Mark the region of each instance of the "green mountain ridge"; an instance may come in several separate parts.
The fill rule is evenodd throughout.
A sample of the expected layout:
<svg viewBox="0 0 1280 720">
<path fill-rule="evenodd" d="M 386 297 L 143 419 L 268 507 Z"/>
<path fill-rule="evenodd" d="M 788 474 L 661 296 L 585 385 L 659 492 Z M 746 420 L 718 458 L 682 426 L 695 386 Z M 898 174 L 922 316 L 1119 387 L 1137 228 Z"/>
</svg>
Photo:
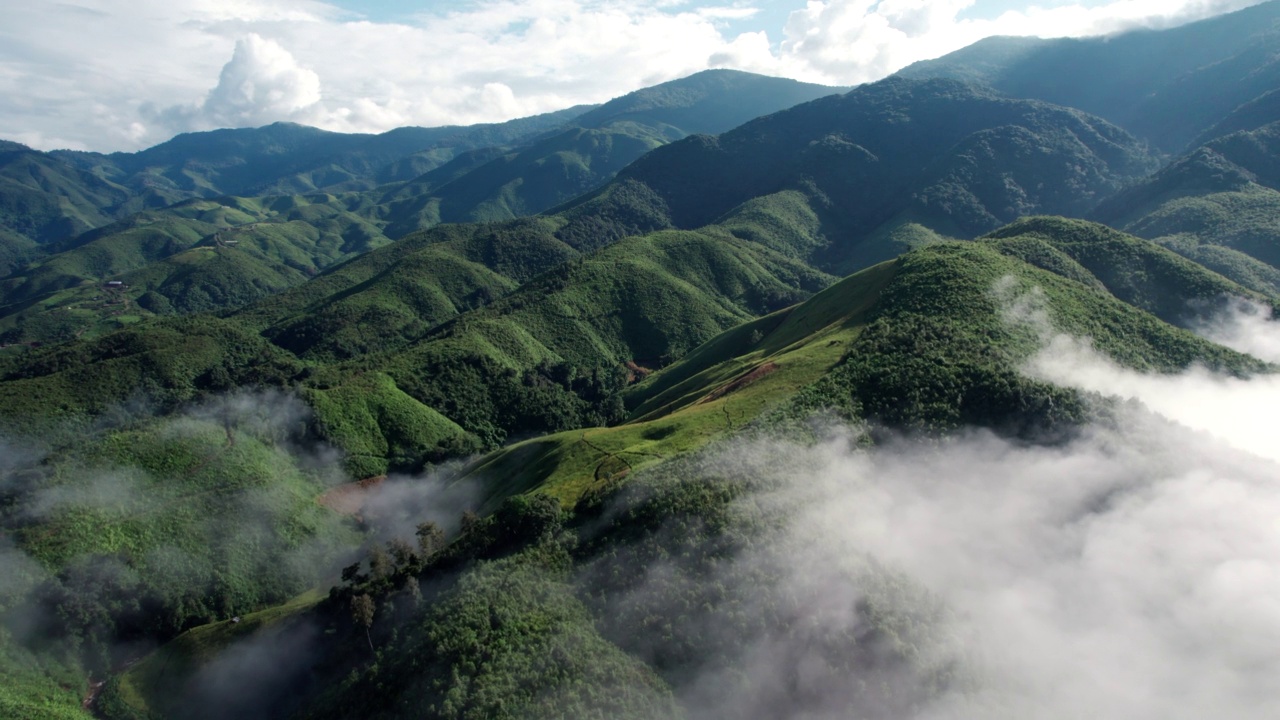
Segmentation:
<svg viewBox="0 0 1280 720">
<path fill-rule="evenodd" d="M 917 79 L 944 77 L 986 84 L 1009 96 L 1040 99 L 1098 115 L 1167 152 L 1179 152 L 1212 138 L 1202 136 L 1248 102 L 1257 102 L 1276 87 L 1278 67 L 1274 60 L 1280 4 L 1267 1 L 1238 11 L 1161 31 L 1141 30 L 1095 38 L 1065 38 L 1049 40 L 1001 37 L 989 38 L 938 59 L 918 62 L 898 72 L 898 76 Z"/>
<path fill-rule="evenodd" d="M 823 407 L 892 427 L 941 432 L 974 423 L 1030 439 L 1069 431 L 1096 413 L 1079 393 L 1022 377 L 1016 367 L 1039 344 L 1032 330 L 1007 323 L 991 287 L 1004 279 L 1043 292 L 1057 328 L 1094 338 L 1098 348 L 1126 364 L 1170 370 L 1201 362 L 1246 372 L 1262 365 L 1173 327 L 1091 283 L 1024 262 L 1046 245 L 1116 255 L 1136 251 L 1167 259 L 1169 252 L 1094 224 L 1040 217 L 974 243 L 937 243 L 845 279 L 803 303 L 729 330 L 629 392 L 637 408 L 631 420 L 614 427 L 571 431 L 511 446 L 464 469 L 492 490 L 489 518 L 470 525 L 448 549 L 398 560 L 388 576 L 361 567 L 304 617 L 329 631 L 313 655 L 325 659 L 310 671 L 259 700 L 276 714 L 300 717 L 405 717 L 418 714 L 465 718 L 470 713 L 541 717 L 565 712 L 643 717 L 691 714 L 691 683 L 709 669 L 740 669 L 741 651 L 773 626 L 742 609 L 740 595 L 716 590 L 710 560 L 726 550 L 773 539 L 767 503 L 752 505 L 753 479 L 699 464 L 734 432 L 757 432 Z M 872 633 L 913 623 L 913 644 L 938 642 L 935 623 L 944 622 L 911 588 L 872 573 L 860 586 L 892 598 Z M 123 676 L 118 695 L 154 708 L 173 707 L 174 677 L 159 686 L 143 670 Z M 654 587 L 639 600 L 629 600 L 655 552 L 674 557 L 672 581 Z M 369 631 L 377 662 L 346 608 L 352 596 L 373 596 L 379 609 Z M 1202 292 L 1195 283 L 1218 276 L 1187 266 L 1189 275 L 1162 278 L 1164 288 L 1187 301 Z M 876 648 L 820 632 L 813 637 L 850 664 Z M 786 587 L 769 573 L 749 575 L 752 593 L 786 605 Z M 847 702 L 909 702 L 871 684 Z M 933 671 L 890 653 L 877 663 L 903 662 L 926 676 Z M 740 369 L 778 366 L 746 384 Z M 718 707 L 731 708 L 732 683 L 714 696 Z M 777 701 L 808 702 L 785 688 Z M 549 505 L 528 492 L 551 494 L 559 500 Z M 573 516 L 560 517 L 560 506 L 575 508 Z"/>
<path fill-rule="evenodd" d="M 97 334 L 119 327 L 119 318 L 215 311 L 241 306 L 305 282 L 324 268 L 391 242 L 362 213 L 345 210 L 323 198 L 281 197 L 260 200 L 235 198 L 189 201 L 161 212 L 143 212 L 82 238 L 81 242 L 0 281 L 5 300 L 0 332 L 8 343 L 43 342 Z"/>
<path fill-rule="evenodd" d="M 1091 475 L 1071 448 L 1133 421 L 1146 442 L 1162 421 L 1133 404 L 1054 384 L 1026 370 L 1053 334 L 1071 335 L 1126 372 L 1225 374 L 1222 388 L 1277 368 L 1195 334 L 1239 299 L 1280 308 L 1280 246 L 1272 228 L 1280 170 L 1266 94 L 1269 4 L 1188 27 L 1083 41 L 991 40 L 933 64 L 963 78 L 889 79 L 843 93 L 741 73 L 710 72 L 630 94 L 559 124 L 508 124 L 390 160 L 422 133 L 347 139 L 349 151 L 300 125 L 182 138 L 154 153 L 163 187 L 197 188 L 269 174 L 288 195 L 189 199 L 44 244 L 0 232 L 18 271 L 0 280 L 0 404 L 0 716 L 157 720 L 161 718 L 916 717 L 955 710 L 949 701 L 993 687 L 963 611 L 923 582 L 805 518 L 808 504 L 824 502 L 833 454 L 873 472 L 879 458 L 934 455 L 958 444 L 1005 457 L 1028 453 Z M 1092 523 L 1131 498 L 1105 481 L 1078 508 L 1053 506 L 1053 523 Z M 1221 96 L 1161 125 L 1149 113 L 1180 91 L 1193 100 L 1215 82 Z M 1051 69 L 1063 58 L 1115 65 L 1093 88 Z M 1169 162 L 1157 152 L 1197 135 L 1210 139 Z M 79 172 L 111 176 L 104 156 L 78 155 Z M 1012 81 L 1027 98 L 1076 97 L 1083 110 L 1015 96 Z M 1155 51 L 1199 37 L 1175 62 Z M 1148 452 L 1104 441 L 1102 455 Z M 965 477 L 940 466 L 939 489 Z M 253 143 L 280 151 L 245 160 Z"/>
<path fill-rule="evenodd" d="M 1154 240 L 1259 292 L 1274 294 L 1276 278 L 1273 273 L 1280 256 L 1276 251 L 1278 236 L 1273 218 L 1280 205 L 1280 179 L 1276 169 L 1277 153 L 1276 139 L 1280 126 L 1274 123 L 1252 131 L 1242 131 L 1216 139 L 1181 158 L 1159 172 L 1110 199 L 1095 211 L 1094 218 L 1142 237 Z"/>
<path fill-rule="evenodd" d="M 436 135 L 462 138 L 467 142 L 527 142 L 524 147 L 469 149 L 463 140 L 450 141 L 457 157 L 407 183 L 401 181 L 369 191 L 298 195 L 321 186 L 336 190 L 356 188 L 351 182 L 277 184 L 257 190 L 296 193 L 280 197 L 212 200 L 229 207 L 262 205 L 271 215 L 248 208 L 248 216 L 213 220 L 219 226 L 302 220 L 322 231 L 310 259 L 296 229 L 271 227 L 267 235 L 287 234 L 290 251 L 264 249 L 257 265 L 245 268 L 246 258 L 237 258 L 252 280 L 238 280 L 210 265 L 199 285 L 202 304 L 174 297 L 190 285 L 190 262 L 161 262 L 149 271 L 149 288 L 128 295 L 150 312 L 228 310 L 299 282 L 299 272 L 310 274 L 334 262 L 327 235 L 341 235 L 351 252 L 362 252 L 386 241 L 442 222 L 504 220 L 536 213 L 565 202 L 610 180 L 621 168 L 650 149 L 689 133 L 671 123 L 692 123 L 695 129 L 724 130 L 746 119 L 831 92 L 831 88 L 730 71 L 708 71 L 624 97 L 600 107 L 601 113 L 585 117 L 583 125 L 537 135 L 532 129 L 549 122 L 551 115 L 498 126 L 440 130 Z M 215 228 L 192 225 L 192 200 L 48 245 L 53 256 L 31 264 L 3 281 L 4 302 L 25 312 L 40 295 L 40 308 L 62 311 L 69 299 L 79 308 L 98 294 L 68 299 L 56 292 L 89 282 L 129 281 L 121 274 L 189 249 L 196 236 L 208 237 Z M 409 128 L 379 136 L 349 136 L 282 124 L 258 130 L 231 130 L 209 135 L 184 136 L 142 153 L 116 160 L 134 170 L 185 162 L 182 178 L 204 178 L 181 192 L 209 193 L 249 188 L 247 179 L 281 173 L 314 154 L 377 145 L 384 154 L 426 142 L 430 132 Z M 78 313 L 50 318 L 48 312 L 27 313 L 6 319 L 9 343 L 47 342 L 119 326 L 98 313 L 86 319 Z M 15 263 L 38 252 L 20 241 L 11 248 Z M 156 292 L 149 303 L 139 303 L 144 292 Z M 306 211 L 281 205 L 311 205 Z M 166 271 L 185 277 L 165 280 Z M 106 315 L 121 316 L 113 306 Z"/>
<path fill-rule="evenodd" d="M 0 204 L 7 208 L 0 221 L 7 230 L 40 244 L 64 239 L 142 210 L 159 208 L 193 198 L 214 198 L 224 195 L 306 194 L 325 187 L 340 190 L 368 189 L 383 182 L 405 181 L 449 160 L 458 152 L 510 142 L 558 126 L 586 109 L 580 107 L 507 123 L 460 128 L 401 128 L 378 136 L 335 133 L 283 122 L 262 128 L 223 130 L 183 135 L 139 153 L 103 154 L 72 151 L 38 152 L 15 143 L 5 142 L 0 159 L 0 176 L 12 181 L 0 186 Z"/>
<path fill-rule="evenodd" d="M 1156 164 L 1141 144 L 1114 126 L 1074 111 L 1035 102 L 1012 100 L 975 86 L 952 81 L 913 81 L 890 79 L 753 121 L 717 138 L 699 136 L 658 149 L 627 168 L 620 177 L 646 184 L 668 204 L 674 225 L 689 228 L 712 222 L 747 200 L 791 189 L 805 194 L 822 221 L 828 247 L 814 248 L 806 259 L 820 267 L 850 272 L 896 255 L 904 248 L 883 242 L 899 229 L 910 224 L 944 236 L 973 237 L 1031 212 L 1082 214 L 1110 193 L 1153 170 Z"/>
<path fill-rule="evenodd" d="M 395 418 L 438 412 L 470 436 L 434 435 L 407 444 L 432 459 L 449 447 L 494 446 L 509 436 L 560 430 L 620 418 L 617 406 L 592 407 L 620 387 L 624 364 L 661 368 L 732 325 L 794 303 L 830 284 L 834 278 L 806 263 L 850 252 L 832 241 L 851 229 L 844 210 L 832 210 L 830 199 L 866 172 L 914 162 L 889 154 L 891 143 L 908 143 L 920 158 L 921 172 L 902 173 L 903 181 L 925 186 L 915 201 L 933 209 L 931 221 L 916 213 L 895 232 L 867 236 L 853 258 L 830 263 L 837 268 L 891 258 L 901 246 L 939 241 L 923 221 L 943 229 L 988 227 L 994 219 L 965 216 L 975 204 L 942 202 L 928 194 L 947 187 L 953 196 L 988 196 L 976 164 L 984 157 L 1001 169 L 1012 164 L 1023 183 L 1043 188 L 1070 187 L 1057 162 L 1015 164 L 1023 151 L 998 149 L 1004 137 L 1023 143 L 1059 136 L 1070 150 L 1090 138 L 1099 183 L 1107 180 L 1108 159 L 1122 167 L 1146 167 L 1147 161 L 1123 133 L 1072 111 L 1009 100 L 954 82 L 891 81 L 755 121 L 717 140 L 743 159 L 763 142 L 780 158 L 794 144 L 808 149 L 789 162 L 805 162 L 806 180 L 794 189 L 758 196 L 696 231 L 670 231 L 687 208 L 639 179 L 667 155 L 706 145 L 701 137 L 668 146 L 627 170 L 627 177 L 549 217 L 492 225 L 448 226 L 422 233 L 337 265 L 294 290 L 264 299 L 224 320 L 192 321 L 193 339 L 211 331 L 228 338 L 236 353 L 266 354 L 277 384 L 319 388 L 345 386 L 353 373 L 382 372 L 422 410 L 384 416 L 383 437 L 403 435 Z M 54 396 L 74 414 L 126 400 L 127 394 L 94 381 L 83 383 L 59 360 L 55 370 L 14 370 L 25 393 Z M 166 404 L 189 401 L 212 387 L 240 384 L 224 361 L 199 350 L 190 372 L 167 373 L 153 386 Z M 368 444 L 353 432 L 332 429 L 359 427 L 331 407 L 320 433 L 348 451 Z M 926 140 L 959 148 L 949 161 L 924 162 Z M 362 450 L 351 470 L 370 475 L 385 471 L 386 463 Z M 831 140 L 833 123 L 886 156 L 884 161 L 847 141 Z M 1146 306 L 1170 321 L 1183 309 L 1157 296 Z M 106 346 L 90 344 L 69 355 L 93 366 Z M 191 286 L 174 283 L 147 291 L 170 302 Z M 815 126 L 828 140 L 815 145 L 791 129 L 797 124 Z M 920 117 L 905 130 L 887 130 L 905 107 Z M 43 349 L 27 359 L 15 356 L 13 368 L 41 367 Z M 1207 282 L 1213 293 L 1249 293 L 1236 285 Z M 1074 260 L 1082 273 L 1099 270 L 1083 256 Z M 41 406 L 14 395 L 14 411 Z M 1030 146 L 1031 157 L 1056 157 L 1051 150 Z M 936 138 L 941 117 L 952 119 L 946 134 Z M 1150 292 L 1136 287 L 1127 298 L 1137 302 Z M 831 161 L 850 154 L 863 160 L 852 164 Z M 722 213 L 713 203 L 703 203 L 705 215 Z M 714 163 L 693 163 L 721 174 Z M 398 451 L 396 464 L 414 462 Z M 166 344 L 136 356 L 143 360 Z M 1087 193 L 1078 208 L 1093 204 Z M 597 249 L 601 236 L 612 242 Z"/>
</svg>

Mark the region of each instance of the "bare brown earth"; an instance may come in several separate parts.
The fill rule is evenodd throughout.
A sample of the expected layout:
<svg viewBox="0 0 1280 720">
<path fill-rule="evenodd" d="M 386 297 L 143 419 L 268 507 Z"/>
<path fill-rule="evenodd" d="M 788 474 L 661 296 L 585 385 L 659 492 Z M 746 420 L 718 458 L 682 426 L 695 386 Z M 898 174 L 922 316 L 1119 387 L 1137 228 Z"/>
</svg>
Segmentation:
<svg viewBox="0 0 1280 720">
<path fill-rule="evenodd" d="M 758 366 L 720 387 L 714 390 L 698 401 L 698 405 L 708 403 L 741 389 L 778 370 L 779 366 L 772 361 Z"/>
<path fill-rule="evenodd" d="M 325 492 L 316 499 L 319 504 L 341 514 L 358 518 L 369 495 L 388 478 L 384 474 L 337 486 Z"/>
<path fill-rule="evenodd" d="M 642 366 L 633 361 L 628 361 L 623 364 L 628 372 L 628 383 L 633 383 L 638 382 L 644 379 L 654 372 L 653 370 Z"/>
</svg>

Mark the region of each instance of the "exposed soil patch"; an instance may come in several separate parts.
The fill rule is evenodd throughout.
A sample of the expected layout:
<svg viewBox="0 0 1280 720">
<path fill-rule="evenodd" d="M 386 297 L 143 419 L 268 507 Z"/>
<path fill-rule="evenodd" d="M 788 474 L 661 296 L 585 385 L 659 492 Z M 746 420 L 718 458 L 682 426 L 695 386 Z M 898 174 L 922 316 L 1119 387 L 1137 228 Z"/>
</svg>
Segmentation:
<svg viewBox="0 0 1280 720">
<path fill-rule="evenodd" d="M 629 384 L 638 382 L 643 380 L 653 373 L 653 370 L 642 366 L 633 361 L 628 361 L 623 364 L 628 373 L 627 380 Z"/>
<path fill-rule="evenodd" d="M 384 474 L 337 486 L 325 492 L 316 499 L 318 503 L 341 514 L 358 518 L 369 495 L 388 478 Z"/>
<path fill-rule="evenodd" d="M 769 362 L 756 367 L 710 393 L 698 401 L 698 405 L 711 402 L 731 393 L 735 392 L 776 371 L 780 368 L 775 362 Z"/>
</svg>

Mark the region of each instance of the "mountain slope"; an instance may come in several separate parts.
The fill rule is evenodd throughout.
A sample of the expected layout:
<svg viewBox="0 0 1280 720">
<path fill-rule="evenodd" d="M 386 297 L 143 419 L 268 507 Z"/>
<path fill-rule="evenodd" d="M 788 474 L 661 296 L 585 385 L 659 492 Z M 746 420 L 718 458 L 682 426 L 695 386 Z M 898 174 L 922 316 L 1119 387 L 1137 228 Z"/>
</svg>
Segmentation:
<svg viewBox="0 0 1280 720">
<path fill-rule="evenodd" d="M 363 193 L 288 195 L 286 199 L 209 201 L 247 214 L 215 218 L 207 205 L 192 201 L 129 218 L 105 229 L 55 243 L 47 249 L 55 254 L 13 274 L 0 285 L 8 309 L 1 328 L 8 343 L 47 342 L 118 326 L 119 318 L 139 316 L 116 306 L 98 307 L 102 295 L 85 289 L 70 295 L 58 291 L 108 280 L 127 282 L 120 274 L 157 261 L 146 273 L 146 287 L 126 295 L 134 303 L 150 292 L 143 310 L 162 313 L 229 309 L 297 283 L 299 273 L 310 273 L 396 237 L 444 222 L 503 220 L 533 214 L 565 202 L 610 180 L 620 169 L 650 149 L 690 133 L 675 123 L 688 123 L 694 130 L 725 130 L 740 121 L 831 92 L 831 88 L 730 71 L 708 71 L 621 98 L 584 120 L 583 125 L 540 134 L 523 147 L 471 149 L 479 142 L 520 143 L 521 133 L 535 134 L 554 120 L 551 115 L 501 125 L 427 130 L 408 128 L 377 136 L 350 136 L 285 124 L 253 130 L 232 130 L 184 136 L 138 154 L 40 156 L 47 165 L 71 160 L 89 169 L 75 171 L 98 183 L 98 175 L 162 191 L 168 199 L 228 191 L 307 192 L 325 188 L 363 188 L 357 175 L 377 174 L 377 164 L 432 141 L 432 156 L 444 164 L 411 180 Z M 309 231 L 299 227 L 265 228 L 256 224 L 267 222 L 305 222 L 321 231 L 313 251 L 298 239 L 285 239 L 289 249 L 266 248 L 254 259 L 235 257 L 244 272 L 175 255 L 230 225 L 249 225 L 255 234 L 305 236 Z M 43 252 L 19 236 L 0 247 L 11 267 Z M 344 240 L 343 252 L 335 255 L 327 246 L 335 234 Z M 321 162 L 330 163 L 318 170 L 282 175 Z M 107 216 L 94 217 L 84 228 L 106 221 Z M 409 166 L 402 164 L 395 172 L 398 181 Z"/>
<path fill-rule="evenodd" d="M 195 200 L 161 211 L 148 211 L 61 244 L 67 248 L 1 280 L 0 332 L 8 343 L 48 342 L 118 328 L 120 319 L 166 314 L 229 310 L 300 284 L 327 267 L 390 242 L 362 213 L 346 210 L 330 196 L 292 197 L 261 199 L 222 198 L 216 201 Z"/>
<path fill-rule="evenodd" d="M 1010 293 L 992 291 L 1005 276 L 1027 291 L 1033 285 L 1049 295 L 1052 323 L 1060 331 L 1094 339 L 1096 346 L 1127 366 L 1170 372 L 1196 362 L 1240 370 L 1259 367 L 1258 363 L 1204 341 L 1151 313 L 1185 324 L 1227 296 L 1250 297 L 1249 291 L 1152 243 L 1092 223 L 1056 218 L 1033 218 L 1015 223 L 973 243 L 937 243 L 868 269 L 832 285 L 805 302 L 732 328 L 623 392 L 630 418 L 623 425 L 550 435 L 513 445 L 477 462 L 469 472 L 491 484 L 490 510 L 505 496 L 537 488 L 570 503 L 611 478 L 700 447 L 776 412 L 787 418 L 826 408 L 896 427 L 936 432 L 964 425 L 993 426 L 1012 433 L 1059 432 L 1081 419 L 1081 407 L 1020 376 L 1016 366 L 1039 344 L 1033 329 L 1014 326 L 1003 319 L 1001 303 L 1012 304 Z M 1067 415 L 1044 414 L 1051 405 Z"/>
<path fill-rule="evenodd" d="M 566 130 L 552 133 L 494 159 L 440 186 L 436 178 L 419 178 L 380 202 L 389 203 L 390 233 L 394 235 L 439 222 L 465 222 L 503 220 L 547 210 L 607 183 L 624 167 L 651 149 L 696 133 L 722 133 L 755 118 L 839 91 L 835 88 L 729 70 L 710 70 L 634 92 L 613 100 L 575 118 Z M 429 194 L 417 186 L 432 184 Z"/>
<path fill-rule="evenodd" d="M 469 150 L 510 143 L 560 126 L 588 108 L 579 107 L 499 124 L 466 127 L 402 128 L 379 135 L 342 134 L 283 122 L 261 128 L 225 130 L 186 134 L 138 153 L 38 152 L 12 142 L 0 142 L 0 260 L 13 266 L 23 258 L 40 255 L 29 247 L 13 247 L 20 237 L 39 245 L 73 236 L 143 210 L 159 208 L 193 198 L 214 198 L 224 195 L 297 195 L 323 190 L 365 190 L 384 183 L 407 181 Z"/>
<path fill-rule="evenodd" d="M 1280 210 L 1280 124 L 1273 123 L 1252 131 L 1242 131 L 1213 140 L 1102 204 L 1094 214 L 1097 219 L 1137 235 L 1154 240 L 1198 262 L 1202 262 L 1259 292 L 1274 293 L 1276 268 L 1280 268 L 1280 231 L 1274 218 Z"/>
<path fill-rule="evenodd" d="M 671 233 L 625 239 L 566 264 L 561 258 L 577 252 L 549 232 L 574 228 L 572 218 L 553 221 L 517 221 L 506 227 L 442 228 L 353 261 L 293 292 L 265 302 L 225 321 L 200 316 L 142 324 L 114 334 L 12 356 L 5 372 L 12 416 L 52 413 L 91 416 L 129 398 L 140 384 L 164 408 L 247 382 L 328 390 L 370 371 L 387 373 L 398 391 L 424 407 L 405 414 L 382 415 L 385 436 L 419 433 L 417 417 L 434 410 L 490 445 L 509 435 L 605 422 L 620 411 L 607 400 L 625 380 L 624 361 L 669 362 L 724 328 L 802 298 L 831 282 L 829 277 L 785 256 L 719 231 Z M 344 411 L 320 412 L 320 433 L 348 451 L 369 447 L 360 422 L 348 422 Z M 439 444 L 467 445 L 447 432 L 412 441 L 417 460 L 394 451 L 395 462 L 417 463 Z M 351 416 L 366 415 L 357 392 L 332 394 L 350 406 Z M 304 360 L 286 349 L 325 363 L 350 357 L 344 364 L 304 371 Z M 479 292 L 489 304 L 455 317 Z M 359 467 L 381 473 L 390 457 L 375 463 L 359 460 Z M 527 271 L 539 261 L 552 269 L 528 279 Z M 488 268 L 486 262 L 513 275 L 508 277 Z"/>
<path fill-rule="evenodd" d="M 1263 365 L 1175 328 L 1088 282 L 1025 262 L 1043 245 L 1098 242 L 1097 252 L 1121 257 L 1136 246 L 1160 256 L 1159 248 L 1139 240 L 1122 249 L 1103 227 L 1078 222 L 1039 220 L 978 242 L 934 244 L 846 279 L 800 304 L 729 330 L 627 393 L 638 408 L 627 424 L 556 434 L 507 447 L 465 469 L 485 485 L 487 518 L 470 520 L 447 548 L 426 543 L 379 572 L 373 562 L 354 565 L 326 601 L 296 616 L 293 628 L 324 627 L 302 657 L 280 656 L 288 680 L 257 692 L 257 708 L 292 717 L 467 717 L 467 707 L 502 716 L 555 717 L 569 706 L 584 714 L 617 717 L 733 717 L 744 711 L 743 703 L 857 714 L 870 708 L 908 710 L 947 692 L 946 677 L 964 676 L 962 661 L 947 654 L 948 615 L 926 591 L 875 563 L 831 561 L 829 582 L 850 583 L 864 600 L 856 637 L 837 623 L 813 621 L 822 589 L 787 582 L 786 564 L 815 551 L 780 531 L 794 506 L 766 468 L 777 468 L 780 477 L 809 477 L 805 457 L 768 438 L 823 409 L 884 429 L 943 434 L 974 423 L 1033 442 L 1058 441 L 1105 409 L 1073 391 L 1028 378 L 1017 368 L 1039 345 L 1038 329 L 1011 321 L 1004 308 L 1020 293 L 1038 293 L 1055 329 L 1095 339 L 1096 347 L 1127 366 L 1172 370 L 1199 362 L 1244 372 Z M 781 665 L 805 663 L 833 681 L 816 686 L 701 681 L 748 672 L 759 648 L 788 648 Z M 149 710 L 175 706 L 181 684 L 157 685 L 134 673 L 125 676 Z M 1196 283 L 1165 277 L 1168 295 L 1194 299 Z M 353 600 L 368 596 L 377 609 L 366 626 L 352 615 Z M 213 716 L 228 702 L 210 697 L 202 707 Z M 280 636 L 260 635 L 257 642 L 283 642 Z M 738 443 L 714 445 L 738 431 Z"/>
<path fill-rule="evenodd" d="M 165 143 L 134 153 L 95 154 L 63 151 L 51 154 L 130 188 L 159 187 L 182 197 L 259 194 L 301 194 L 322 190 L 367 189 L 383 182 L 406 179 L 405 172 L 421 173 L 463 151 L 508 143 L 557 127 L 587 109 L 580 107 L 507 122 L 463 127 L 404 127 L 377 135 L 337 133 L 291 123 L 277 123 L 259 128 L 229 129 L 179 135 Z"/>
<path fill-rule="evenodd" d="M 1180 152 L 1199 135 L 1222 122 L 1240 106 L 1252 102 L 1274 89 L 1280 79 L 1280 67 L 1273 57 L 1280 41 L 1274 25 L 1280 17 L 1280 3 L 1266 2 L 1236 12 L 1166 30 L 1144 30 L 1097 38 L 1047 40 L 993 37 L 935 60 L 918 62 L 897 73 L 902 77 L 919 79 L 945 77 L 985 83 L 1012 97 L 1033 98 L 1076 108 L 1101 116 L 1168 152 Z"/>
<path fill-rule="evenodd" d="M 1127 182 L 1147 174 L 1155 165 L 1141 144 L 1116 127 L 1076 111 L 1036 102 L 1006 99 L 982 88 L 946 80 L 920 81 L 890 79 L 756 120 L 716 138 L 696 136 L 651 152 L 621 173 L 620 178 L 646 184 L 668 205 L 674 225 L 690 228 L 713 222 L 749 200 L 788 190 L 800 191 L 821 221 L 826 247 L 812 247 L 805 258 L 821 267 L 846 273 L 894 256 L 904 249 L 894 234 L 917 227 L 916 233 L 973 237 L 1030 212 L 1080 214 Z"/>
<path fill-rule="evenodd" d="M 6 245 L 20 238 L 36 245 L 42 244 L 79 233 L 106 223 L 131 199 L 132 193 L 126 189 L 49 156 L 16 143 L 0 141 L 0 227 L 11 238 Z M 6 275 L 15 262 L 10 251 L 9 265 L 0 268 Z"/>
</svg>

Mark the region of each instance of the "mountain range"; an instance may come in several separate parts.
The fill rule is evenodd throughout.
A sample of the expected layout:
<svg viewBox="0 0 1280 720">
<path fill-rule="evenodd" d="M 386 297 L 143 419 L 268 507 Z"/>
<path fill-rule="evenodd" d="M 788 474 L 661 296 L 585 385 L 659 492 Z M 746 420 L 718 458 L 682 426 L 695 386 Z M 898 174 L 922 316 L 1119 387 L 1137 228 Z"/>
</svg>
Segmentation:
<svg viewBox="0 0 1280 720">
<path fill-rule="evenodd" d="M 961 643 L 946 601 L 890 564 L 817 548 L 795 524 L 812 502 L 835 436 L 874 458 L 908 445 L 923 456 L 973 436 L 1056 453 L 1128 418 L 1126 403 L 1027 371 L 1055 337 L 1083 338 L 1108 367 L 1172 376 L 1192 368 L 1241 380 L 1273 373 L 1272 359 L 1205 331 L 1235 307 L 1265 312 L 1280 305 L 1280 115 L 1273 58 L 1278 2 L 1175 28 L 1080 40 L 994 38 L 858 88 L 831 88 L 731 71 L 709 71 L 586 107 L 495 125 L 346 135 L 286 124 L 185 135 L 137 154 L 42 153 L 11 143 L 0 146 L 0 516 L 0 715 L 19 718 L 923 717 L 981 686 L 984 674 Z M 845 605 L 828 604 L 828 587 L 857 588 Z"/>
</svg>

